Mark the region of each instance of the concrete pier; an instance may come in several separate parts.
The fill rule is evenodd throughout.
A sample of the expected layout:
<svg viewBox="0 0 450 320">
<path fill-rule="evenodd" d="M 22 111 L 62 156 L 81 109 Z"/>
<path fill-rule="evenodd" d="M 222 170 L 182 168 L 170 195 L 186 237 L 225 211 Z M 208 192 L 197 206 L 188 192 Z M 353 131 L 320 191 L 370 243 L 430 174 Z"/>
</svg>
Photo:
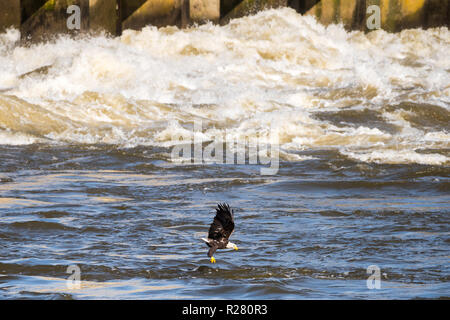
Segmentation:
<svg viewBox="0 0 450 320">
<path fill-rule="evenodd" d="M 121 21 L 120 18 L 120 3 L 116 0 L 89 0 L 89 29 L 95 32 L 100 31 L 104 31 L 112 35 L 119 34 L 121 29 L 120 26 Z"/>
<path fill-rule="evenodd" d="M 397 32 L 409 28 L 428 28 L 440 26 L 449 26 L 450 18 L 450 1 L 443 0 L 322 0 L 306 13 L 316 16 L 319 21 L 325 25 L 342 22 L 348 30 L 358 30 L 371 31 L 367 24 L 367 20 L 371 14 L 367 12 L 367 8 L 373 5 L 377 6 L 380 10 L 381 29 L 391 32 Z"/>
<path fill-rule="evenodd" d="M 48 0 L 35 11 L 36 5 L 42 3 L 38 1 L 28 7 L 22 7 L 24 10 L 29 9 L 27 16 L 23 17 L 20 28 L 22 38 L 33 41 L 45 40 L 58 33 L 63 33 L 76 34 L 83 31 L 88 31 L 89 25 L 89 0 Z M 77 6 L 79 12 L 70 10 L 70 6 Z M 24 1 L 23 5 L 31 2 L 29 1 Z"/>
<path fill-rule="evenodd" d="M 170 25 L 176 25 L 181 26 L 182 20 L 182 16 L 183 0 L 148 0 L 146 1 L 134 1 L 136 5 L 138 2 L 142 4 L 126 18 L 122 23 L 122 30 L 129 29 L 133 29 L 138 30 L 150 24 L 159 27 Z M 128 10 L 130 10 L 130 6 L 128 6 Z"/>
<path fill-rule="evenodd" d="M 5 31 L 6 29 L 11 27 L 18 28 L 20 27 L 21 19 L 21 11 L 20 0 L 0 0 L 0 33 Z"/>
<path fill-rule="evenodd" d="M 189 3 L 190 4 L 189 9 L 189 15 L 191 20 L 195 22 L 200 22 L 209 21 L 218 22 L 220 18 L 220 0 L 190 0 Z"/>
<path fill-rule="evenodd" d="M 23 39 L 36 40 L 44 39 L 59 33 L 77 34 L 81 32 L 95 32 L 104 31 L 114 36 L 121 34 L 122 30 L 129 29 L 138 30 L 148 25 L 160 27 L 171 25 L 185 27 L 193 23 L 203 23 L 207 21 L 224 24 L 232 19 L 255 13 L 261 10 L 283 6 L 290 6 L 302 14 L 314 15 L 322 24 L 343 23 L 347 29 L 370 31 L 367 22 L 370 15 L 367 10 L 372 4 L 379 8 L 380 28 L 394 33 L 406 28 L 449 26 L 450 16 L 450 0 L 432 0 L 0 0 L 0 33 L 10 27 L 20 28 Z M 78 6 L 72 11 L 68 12 L 68 7 Z M 69 28 L 75 24 L 78 28 Z M 79 12 L 78 20 L 74 19 Z"/>
</svg>

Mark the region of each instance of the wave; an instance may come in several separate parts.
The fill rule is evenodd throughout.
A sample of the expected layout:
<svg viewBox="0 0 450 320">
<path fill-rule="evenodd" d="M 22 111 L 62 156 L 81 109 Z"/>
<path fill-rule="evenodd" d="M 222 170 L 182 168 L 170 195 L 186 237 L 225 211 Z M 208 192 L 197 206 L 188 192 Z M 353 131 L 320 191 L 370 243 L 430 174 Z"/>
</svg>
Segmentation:
<svg viewBox="0 0 450 320">
<path fill-rule="evenodd" d="M 290 162 L 300 158 L 297 154 L 303 150 L 334 148 L 345 156 L 359 161 L 387 163 L 417 163 L 435 165 L 449 164 L 450 133 L 450 31 L 446 28 L 404 30 L 394 34 L 378 30 L 367 34 L 357 31 L 348 32 L 340 25 L 323 26 L 310 16 L 303 16 L 288 8 L 265 10 L 253 16 L 236 19 L 224 26 L 209 24 L 184 29 L 146 27 L 140 31 L 124 30 L 122 37 L 91 36 L 87 35 L 74 39 L 63 35 L 49 42 L 23 46 L 19 42 L 19 31 L 11 29 L 0 35 L 0 144 L 16 145 L 42 143 L 112 144 L 127 147 L 141 145 L 172 146 L 176 137 L 190 138 L 194 136 L 202 141 L 218 140 L 228 134 L 237 140 L 261 138 L 270 143 L 270 128 L 276 128 L 283 156 Z M 197 131 L 194 124 L 201 121 L 203 127 Z"/>
</svg>

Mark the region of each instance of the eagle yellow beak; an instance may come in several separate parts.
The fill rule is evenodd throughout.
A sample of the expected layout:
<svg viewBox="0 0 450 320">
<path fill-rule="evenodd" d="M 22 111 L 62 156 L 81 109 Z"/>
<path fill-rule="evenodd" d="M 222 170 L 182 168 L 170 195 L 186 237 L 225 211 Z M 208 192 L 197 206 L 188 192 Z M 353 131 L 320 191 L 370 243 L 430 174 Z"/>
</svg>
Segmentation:
<svg viewBox="0 0 450 320">
<path fill-rule="evenodd" d="M 237 252 L 238 248 L 237 246 L 236 246 L 234 246 L 234 250 L 236 250 Z"/>
<path fill-rule="evenodd" d="M 210 262 L 212 263 L 216 263 L 216 259 L 213 257 L 211 257 Z"/>
</svg>

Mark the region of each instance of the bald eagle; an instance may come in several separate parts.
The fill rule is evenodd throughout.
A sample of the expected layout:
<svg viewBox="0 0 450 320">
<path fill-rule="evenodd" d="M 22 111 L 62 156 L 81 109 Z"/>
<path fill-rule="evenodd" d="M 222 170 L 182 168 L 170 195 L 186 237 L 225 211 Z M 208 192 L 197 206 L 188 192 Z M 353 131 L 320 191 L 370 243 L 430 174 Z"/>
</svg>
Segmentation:
<svg viewBox="0 0 450 320">
<path fill-rule="evenodd" d="M 216 209 L 216 214 L 212 223 L 209 229 L 208 235 L 208 239 L 202 238 L 202 239 L 208 246 L 210 248 L 208 252 L 208 257 L 210 257 L 210 262 L 215 264 L 216 260 L 213 256 L 217 249 L 231 249 L 238 250 L 238 247 L 233 243 L 228 240 L 232 233 L 234 229 L 234 213 L 232 209 L 230 209 L 229 205 L 225 203 L 217 205 L 219 206 Z"/>
</svg>

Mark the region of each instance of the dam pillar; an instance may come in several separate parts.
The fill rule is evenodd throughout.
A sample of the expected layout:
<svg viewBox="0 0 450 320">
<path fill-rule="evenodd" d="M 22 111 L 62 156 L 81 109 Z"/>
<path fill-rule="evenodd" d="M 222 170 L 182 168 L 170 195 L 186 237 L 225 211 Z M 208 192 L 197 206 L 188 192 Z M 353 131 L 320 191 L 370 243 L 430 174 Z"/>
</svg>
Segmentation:
<svg viewBox="0 0 450 320">
<path fill-rule="evenodd" d="M 194 22 L 200 22 L 209 21 L 218 22 L 220 18 L 220 0 L 189 0 L 189 10 L 190 20 Z"/>
<path fill-rule="evenodd" d="M 21 13 L 20 0 L 0 0 L 0 33 L 11 27 L 18 28 L 20 27 L 21 17 Z"/>
<path fill-rule="evenodd" d="M 22 16 L 21 33 L 22 39 L 32 40 L 33 41 L 46 39 L 54 35 L 59 33 L 76 34 L 82 31 L 87 31 L 89 27 L 89 0 L 51 0 L 45 1 L 21 0 L 22 10 Z"/>
<path fill-rule="evenodd" d="M 122 30 L 129 29 L 139 30 L 148 25 L 160 27 L 172 25 L 182 26 L 182 10 L 184 7 L 184 2 L 189 0 L 121 0 L 122 20 Z"/>
<path fill-rule="evenodd" d="M 366 0 L 361 1 L 357 0 L 336 1 L 334 0 L 322 0 L 313 6 L 306 14 L 315 15 L 319 22 L 326 25 L 333 23 L 338 23 L 342 22 L 349 29 L 354 23 L 355 16 L 358 3 L 359 3 L 363 11 L 365 17 L 365 11 L 367 7 Z"/>
<path fill-rule="evenodd" d="M 368 19 L 374 12 L 366 10 L 371 6 L 378 6 L 381 24 L 380 28 L 389 32 L 397 32 L 409 28 L 425 28 L 449 25 L 450 17 L 450 6 L 449 1 L 431 0 L 328 0 L 322 0 L 306 13 L 315 16 L 321 23 L 325 25 L 342 22 L 347 29 L 352 30 L 358 30 L 371 31 L 367 23 Z"/>
<path fill-rule="evenodd" d="M 269 8 L 289 6 L 300 12 L 315 16 L 321 24 L 343 23 L 347 30 L 374 30 L 368 22 L 369 18 L 373 18 L 373 11 L 367 9 L 371 6 L 377 6 L 380 23 L 376 23 L 382 30 L 396 32 L 406 28 L 426 28 L 450 25 L 450 1 L 434 0 L 246 0 L 0 0 L 0 33 L 11 27 L 20 28 L 22 38 L 34 41 L 47 39 L 58 33 L 75 34 L 90 31 L 97 32 L 103 30 L 112 35 L 120 35 L 123 29 L 131 29 L 138 30 L 148 25 L 159 27 L 173 25 L 184 27 L 193 22 L 199 23 L 207 21 L 219 22 L 224 25 L 231 20 Z"/>
<path fill-rule="evenodd" d="M 120 5 L 119 0 L 89 0 L 89 29 L 95 32 L 102 31 L 106 31 L 108 34 L 113 35 L 120 33 Z"/>
</svg>

